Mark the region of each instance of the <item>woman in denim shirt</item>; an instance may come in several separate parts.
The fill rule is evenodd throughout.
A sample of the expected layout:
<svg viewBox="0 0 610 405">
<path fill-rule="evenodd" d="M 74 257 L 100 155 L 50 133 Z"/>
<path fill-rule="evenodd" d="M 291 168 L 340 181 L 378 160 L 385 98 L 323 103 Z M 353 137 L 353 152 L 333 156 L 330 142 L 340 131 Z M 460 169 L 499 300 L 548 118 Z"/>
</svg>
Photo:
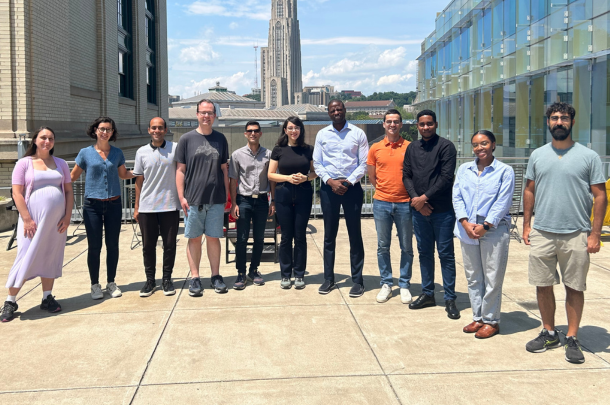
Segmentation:
<svg viewBox="0 0 610 405">
<path fill-rule="evenodd" d="M 512 168 L 494 158 L 493 154 L 496 144 L 495 136 L 490 131 L 480 130 L 470 139 L 476 157 L 474 161 L 465 163 L 459 167 L 453 189 L 453 204 L 457 219 L 454 233 L 460 240 L 474 321 L 462 329 L 466 333 L 475 333 L 475 337 L 482 339 L 491 337 L 499 332 L 502 287 L 508 259 L 510 218 L 509 214 L 514 190 L 514 172 Z"/>
<path fill-rule="evenodd" d="M 116 272 L 119 254 L 119 238 L 122 217 L 121 184 L 119 179 L 130 179 L 134 177 L 131 171 L 126 170 L 124 154 L 121 150 L 110 145 L 109 141 L 116 141 L 118 134 L 115 122 L 111 118 L 105 117 L 100 117 L 91 124 L 87 131 L 87 135 L 97 141 L 94 145 L 81 149 L 76 159 L 76 164 L 71 173 L 72 182 L 76 181 L 85 170 L 86 175 L 83 214 L 88 243 L 88 255 L 87 260 L 91 281 L 91 295 L 93 299 L 100 299 L 104 297 L 99 280 L 100 256 L 102 245 L 102 237 L 105 231 L 107 278 L 106 290 L 113 299 L 123 295 L 115 282 Z"/>
</svg>

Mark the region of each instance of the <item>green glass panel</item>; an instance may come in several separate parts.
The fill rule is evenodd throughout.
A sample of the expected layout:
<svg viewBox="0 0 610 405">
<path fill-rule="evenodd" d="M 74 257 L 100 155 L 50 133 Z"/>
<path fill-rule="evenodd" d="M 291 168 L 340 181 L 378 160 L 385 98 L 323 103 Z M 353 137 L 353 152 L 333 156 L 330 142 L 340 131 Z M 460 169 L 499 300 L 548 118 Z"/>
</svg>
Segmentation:
<svg viewBox="0 0 610 405">
<path fill-rule="evenodd" d="M 606 50 L 610 47 L 610 14 L 606 14 L 599 17 L 593 19 L 593 31 L 592 36 L 593 48 L 593 52 L 598 52 Z"/>
<path fill-rule="evenodd" d="M 529 88 L 527 78 L 519 78 L 516 83 L 516 96 L 515 100 L 516 112 L 515 139 L 515 148 L 527 148 L 527 142 L 529 138 Z"/>
<path fill-rule="evenodd" d="M 504 85 L 496 86 L 492 89 L 492 131 L 496 137 L 496 145 L 503 145 L 503 132 L 504 110 L 503 106 L 504 90 Z"/>
<path fill-rule="evenodd" d="M 590 22 L 586 21 L 577 25 L 571 30 L 570 29 L 568 33 L 569 41 L 569 57 L 574 58 L 590 54 L 593 48 L 592 45 L 592 32 L 589 31 Z"/>
<path fill-rule="evenodd" d="M 518 49 L 516 53 L 516 74 L 519 75 L 529 72 L 528 68 L 530 65 L 530 56 L 528 55 L 529 47 L 525 47 L 527 48 Z"/>
<path fill-rule="evenodd" d="M 591 107 L 591 72 L 589 69 L 589 61 L 578 60 L 574 62 L 573 73 L 573 105 L 577 112 L 576 121 L 573 128 L 572 136 L 573 140 L 586 146 L 591 140 L 591 134 L 590 119 L 592 110 Z"/>
<path fill-rule="evenodd" d="M 503 67 L 504 71 L 503 75 L 503 79 L 508 79 L 512 78 L 516 76 L 516 61 L 517 59 L 515 54 L 507 56 L 503 60 Z"/>
<path fill-rule="evenodd" d="M 530 71 L 535 71 L 546 67 L 544 63 L 545 47 L 544 45 L 546 41 L 544 41 L 533 45 L 529 48 L 530 50 Z"/>
<path fill-rule="evenodd" d="M 544 101 L 545 91 L 545 75 L 537 75 L 531 79 L 530 98 L 531 103 L 530 108 L 531 120 L 530 133 L 530 148 L 536 148 L 542 146 L 544 143 L 545 125 L 545 105 Z"/>
</svg>

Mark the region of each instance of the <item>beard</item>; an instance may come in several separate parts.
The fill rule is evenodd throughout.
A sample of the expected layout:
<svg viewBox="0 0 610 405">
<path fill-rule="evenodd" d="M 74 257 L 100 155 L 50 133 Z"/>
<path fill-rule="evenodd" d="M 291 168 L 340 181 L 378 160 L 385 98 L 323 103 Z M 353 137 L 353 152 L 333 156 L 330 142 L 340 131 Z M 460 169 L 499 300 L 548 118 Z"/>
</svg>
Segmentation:
<svg viewBox="0 0 610 405">
<path fill-rule="evenodd" d="M 553 138 L 558 141 L 562 141 L 566 139 L 570 136 L 572 129 L 572 127 L 567 128 L 567 130 L 564 126 L 558 125 L 553 128 L 550 131 Z"/>
</svg>

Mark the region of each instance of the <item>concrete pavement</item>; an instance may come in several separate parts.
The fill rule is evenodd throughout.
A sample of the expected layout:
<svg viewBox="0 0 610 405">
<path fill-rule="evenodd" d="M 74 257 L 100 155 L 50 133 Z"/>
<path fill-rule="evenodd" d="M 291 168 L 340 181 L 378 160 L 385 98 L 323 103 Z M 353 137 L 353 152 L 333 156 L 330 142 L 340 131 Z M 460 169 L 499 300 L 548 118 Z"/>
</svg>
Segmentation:
<svg viewBox="0 0 610 405">
<path fill-rule="evenodd" d="M 610 387 L 610 239 L 600 253 L 592 256 L 584 316 L 579 336 L 587 360 L 582 366 L 565 362 L 562 348 L 537 355 L 526 352 L 525 343 L 536 336 L 541 328 L 534 288 L 527 283 L 527 247 L 511 239 L 509 264 L 504 286 L 501 334 L 485 341 L 463 333 L 461 328 L 472 320 L 460 250 L 456 240 L 458 308 L 463 312 L 460 320 L 451 320 L 445 315 L 440 268 L 437 263 L 437 307 L 414 311 L 401 303 L 396 285 L 392 299 L 380 305 L 374 300 L 379 288 L 376 252 L 376 234 L 373 219 L 363 219 L 366 294 L 356 299 L 347 297 L 351 286 L 347 231 L 342 223 L 338 239 L 336 271 L 339 288 L 324 297 L 316 292 L 323 279 L 322 253 L 323 221 L 309 221 L 307 287 L 303 290 L 280 290 L 279 264 L 265 263 L 260 268 L 267 284 L 219 295 L 209 288 L 209 266 L 205 253 L 202 263 L 203 298 L 188 297 L 186 243 L 180 231 L 174 279 L 177 295 L 166 298 L 160 290 L 147 299 L 137 295 L 144 282 L 141 247 L 131 250 L 132 225 L 123 225 L 117 283 L 123 291 L 122 298 L 94 301 L 90 299 L 86 254 L 87 245 L 84 235 L 68 239 L 63 277 L 58 280 L 53 293 L 64 309 L 53 316 L 39 309 L 42 292 L 37 280 L 28 281 L 18 297 L 19 314 L 12 322 L 0 325 L 4 354 L 0 392 L 0 404 L 38 403 L 81 404 L 147 404 L 151 403 L 262 404 L 286 403 L 297 404 L 408 404 L 493 402 L 498 403 L 606 403 Z M 563 333 L 567 332 L 563 287 L 557 286 L 557 326 Z M 5 281 L 18 249 L 0 253 L 0 279 Z M 234 263 L 224 264 L 224 250 L 220 270 L 229 288 L 235 279 Z M 421 292 L 418 260 L 416 253 L 411 292 L 415 296 Z M 396 238 L 391 248 L 396 277 L 400 253 Z M 0 246 L 4 249 L 10 233 L 0 233 Z M 158 283 L 160 279 L 161 246 L 158 250 Z"/>
</svg>

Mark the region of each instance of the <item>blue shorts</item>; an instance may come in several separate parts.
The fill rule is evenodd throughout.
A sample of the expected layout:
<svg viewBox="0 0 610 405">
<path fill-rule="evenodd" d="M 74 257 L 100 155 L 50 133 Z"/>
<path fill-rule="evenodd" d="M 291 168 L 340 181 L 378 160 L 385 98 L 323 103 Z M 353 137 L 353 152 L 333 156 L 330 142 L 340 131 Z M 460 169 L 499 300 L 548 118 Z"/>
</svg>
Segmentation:
<svg viewBox="0 0 610 405">
<path fill-rule="evenodd" d="M 201 237 L 204 233 L 207 237 L 216 238 L 223 238 L 224 204 L 206 204 L 202 206 L 202 210 L 199 210 L 199 206 L 189 206 L 188 216 L 185 219 L 185 227 L 184 236 L 189 239 Z"/>
</svg>

